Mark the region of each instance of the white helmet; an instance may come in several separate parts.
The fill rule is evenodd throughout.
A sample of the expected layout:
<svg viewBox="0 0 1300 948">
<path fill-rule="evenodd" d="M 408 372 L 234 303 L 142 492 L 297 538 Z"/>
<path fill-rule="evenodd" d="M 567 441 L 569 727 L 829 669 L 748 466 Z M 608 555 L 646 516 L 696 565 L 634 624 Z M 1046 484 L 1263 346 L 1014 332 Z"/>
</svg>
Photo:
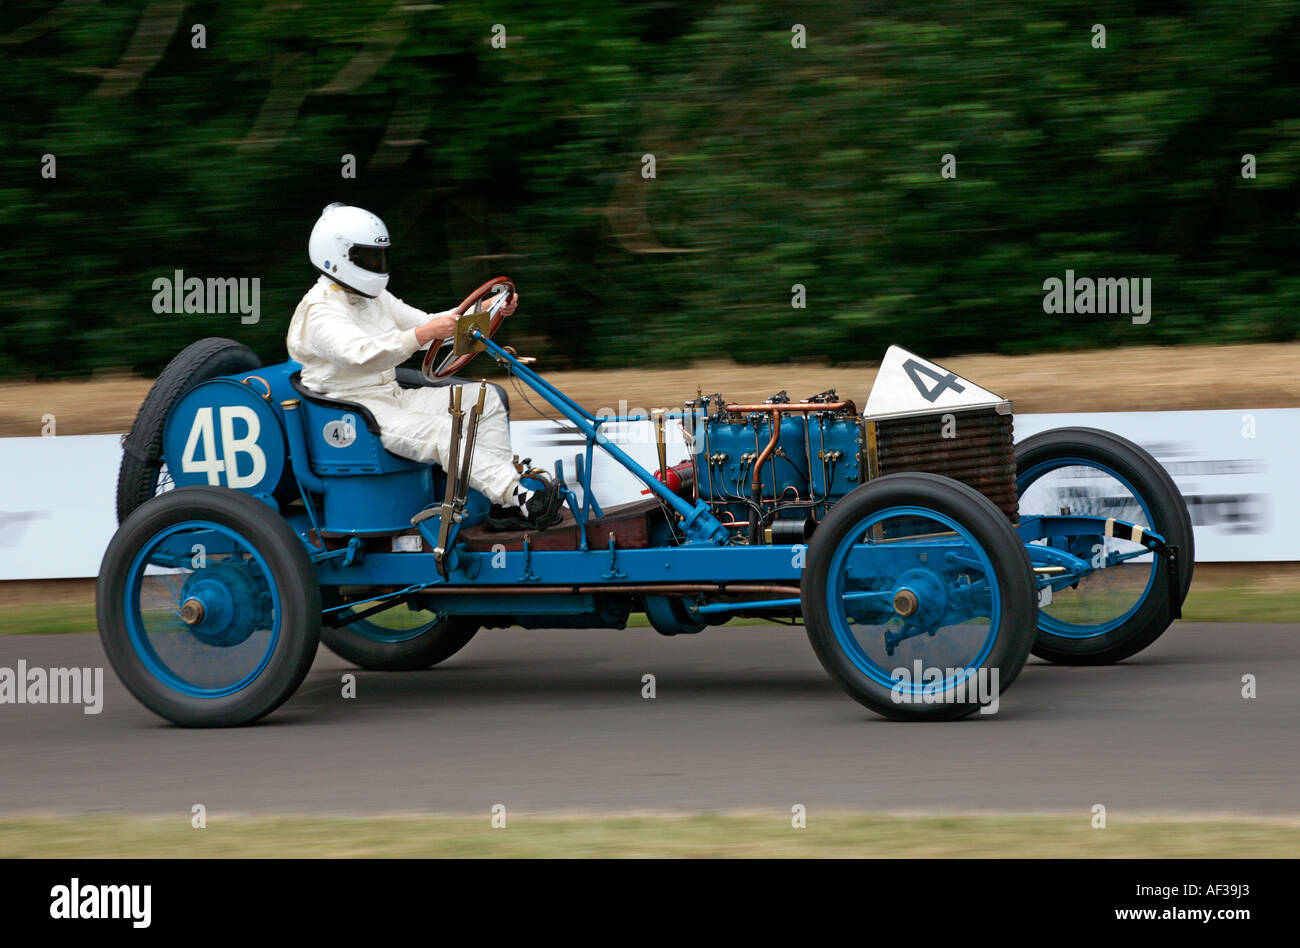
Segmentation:
<svg viewBox="0 0 1300 948">
<path fill-rule="evenodd" d="M 364 209 L 336 202 L 326 206 L 313 228 L 309 240 L 309 256 L 312 264 L 319 271 L 346 288 L 366 297 L 374 298 L 384 291 L 388 282 L 388 252 L 390 241 L 388 230 L 380 218 Z"/>
</svg>

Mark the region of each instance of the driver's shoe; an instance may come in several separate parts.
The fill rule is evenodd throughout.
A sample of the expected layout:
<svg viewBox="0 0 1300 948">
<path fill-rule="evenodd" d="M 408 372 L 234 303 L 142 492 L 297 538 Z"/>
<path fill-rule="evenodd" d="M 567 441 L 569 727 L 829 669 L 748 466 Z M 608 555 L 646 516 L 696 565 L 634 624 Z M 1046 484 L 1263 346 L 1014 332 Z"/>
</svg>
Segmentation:
<svg viewBox="0 0 1300 948">
<path fill-rule="evenodd" d="M 489 511 L 486 524 L 490 530 L 544 530 L 560 521 L 563 500 L 559 482 L 543 472 L 535 471 L 519 480 L 522 491 L 528 492 L 519 505 L 503 506 L 493 504 Z"/>
</svg>

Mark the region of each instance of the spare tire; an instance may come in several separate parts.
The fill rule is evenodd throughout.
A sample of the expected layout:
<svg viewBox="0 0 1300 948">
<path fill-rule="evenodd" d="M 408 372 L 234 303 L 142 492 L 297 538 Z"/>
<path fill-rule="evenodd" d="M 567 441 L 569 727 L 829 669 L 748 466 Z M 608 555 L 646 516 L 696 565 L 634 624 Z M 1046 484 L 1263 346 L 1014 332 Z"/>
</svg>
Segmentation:
<svg viewBox="0 0 1300 948">
<path fill-rule="evenodd" d="M 123 454 L 118 480 L 116 502 L 118 523 L 123 522 L 132 512 L 159 492 L 163 433 L 168 414 L 177 400 L 194 385 L 215 377 L 251 371 L 262 367 L 261 359 L 243 344 L 225 338 L 211 337 L 195 342 L 177 354 L 165 368 L 147 394 L 129 433 L 123 440 Z M 167 490 L 168 477 L 161 486 Z"/>
</svg>

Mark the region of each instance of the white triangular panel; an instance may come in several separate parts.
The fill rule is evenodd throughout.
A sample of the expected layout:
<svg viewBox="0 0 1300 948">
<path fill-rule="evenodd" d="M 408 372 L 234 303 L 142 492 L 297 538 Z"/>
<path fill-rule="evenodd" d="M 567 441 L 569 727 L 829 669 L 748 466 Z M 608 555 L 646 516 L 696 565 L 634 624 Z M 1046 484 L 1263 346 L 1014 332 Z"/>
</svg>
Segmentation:
<svg viewBox="0 0 1300 948">
<path fill-rule="evenodd" d="M 927 414 L 937 412 L 998 406 L 1007 400 L 938 365 L 897 346 L 891 346 L 886 353 L 867 401 L 865 414 L 869 418 Z"/>
</svg>

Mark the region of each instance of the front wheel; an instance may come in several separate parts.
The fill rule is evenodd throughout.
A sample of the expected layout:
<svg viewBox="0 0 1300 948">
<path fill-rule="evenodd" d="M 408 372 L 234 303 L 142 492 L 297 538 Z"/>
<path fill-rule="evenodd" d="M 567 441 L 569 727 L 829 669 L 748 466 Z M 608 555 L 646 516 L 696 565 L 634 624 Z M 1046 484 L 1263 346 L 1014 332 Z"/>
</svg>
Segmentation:
<svg viewBox="0 0 1300 948">
<path fill-rule="evenodd" d="M 886 717 L 903 720 L 953 719 L 992 709 L 1024 665 L 1034 638 L 1037 599 L 1031 566 L 1023 545 L 1004 514 L 978 491 L 948 478 L 922 472 L 883 476 L 852 491 L 836 504 L 812 537 L 801 582 L 802 609 L 808 637 L 823 667 L 855 700 Z"/>
<path fill-rule="evenodd" d="M 1172 596 L 1180 607 L 1191 584 L 1194 559 L 1194 541 L 1190 515 L 1170 475 L 1141 446 L 1109 432 L 1086 428 L 1064 428 L 1045 431 L 1021 441 L 1015 448 L 1020 516 L 1083 515 L 1132 523 L 1158 534 L 1177 551 L 1177 584 L 1171 583 L 1164 553 L 1147 553 L 1140 544 L 1095 533 L 1057 537 L 1054 542 L 1075 555 L 1104 565 L 1058 593 L 1040 611 L 1034 655 L 1059 664 L 1108 664 L 1127 658 L 1152 644 L 1172 623 L 1175 610 Z"/>
<path fill-rule="evenodd" d="M 318 644 L 321 609 L 316 573 L 301 541 L 276 513 L 253 497 L 227 488 L 196 486 L 171 490 L 143 504 L 126 518 L 107 548 L 98 578 L 96 604 L 101 639 L 108 659 L 128 690 L 150 710 L 182 726 L 207 727 L 245 725 L 273 711 L 295 691 L 308 672 Z"/>
</svg>

